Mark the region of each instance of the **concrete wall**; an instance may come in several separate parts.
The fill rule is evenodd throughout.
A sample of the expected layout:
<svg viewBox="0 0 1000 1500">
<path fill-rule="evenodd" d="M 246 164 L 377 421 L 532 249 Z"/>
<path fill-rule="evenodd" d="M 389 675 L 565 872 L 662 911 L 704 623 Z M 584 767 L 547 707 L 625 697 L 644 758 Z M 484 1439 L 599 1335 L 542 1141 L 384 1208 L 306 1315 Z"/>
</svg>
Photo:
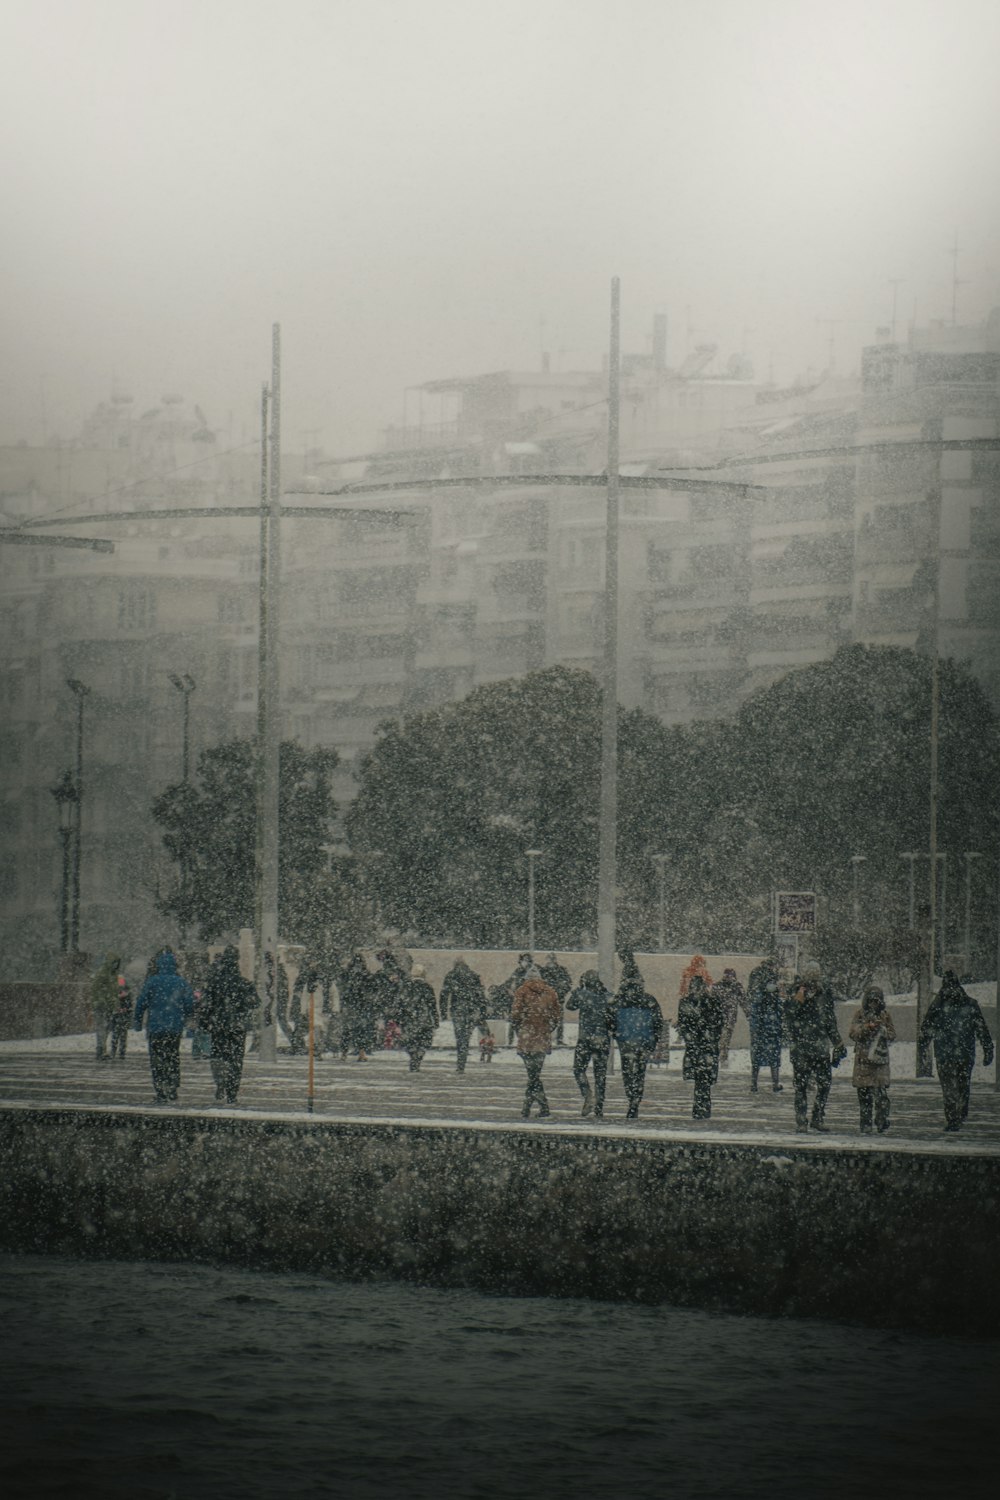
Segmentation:
<svg viewBox="0 0 1000 1500">
<path fill-rule="evenodd" d="M 809 1142 L 794 1146 L 592 1136 L 582 1129 L 339 1122 L 292 1116 L 7 1107 L 0 1111 L 0 1249 L 108 1257 L 218 1261 L 273 1269 L 292 1268 L 351 1278 L 375 1276 L 501 1292 L 646 1300 L 764 1315 L 812 1316 L 879 1326 L 999 1335 L 997 1246 L 1000 1223 L 1000 1156 L 967 1148 L 949 1153 L 903 1147 L 835 1149 Z"/>
</svg>

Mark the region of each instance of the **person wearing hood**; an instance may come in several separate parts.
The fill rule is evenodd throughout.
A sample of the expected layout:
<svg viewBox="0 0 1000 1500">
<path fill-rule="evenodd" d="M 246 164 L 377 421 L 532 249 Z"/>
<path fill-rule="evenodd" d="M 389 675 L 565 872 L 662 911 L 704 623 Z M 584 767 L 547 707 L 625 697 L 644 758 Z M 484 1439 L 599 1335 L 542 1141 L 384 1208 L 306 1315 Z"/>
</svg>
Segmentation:
<svg viewBox="0 0 1000 1500">
<path fill-rule="evenodd" d="M 454 1031 L 456 1046 L 456 1072 L 463 1073 L 466 1067 L 472 1030 L 477 1026 L 482 1032 L 486 1027 L 486 996 L 480 976 L 473 971 L 462 956 L 458 956 L 444 979 L 440 996 L 441 1019 L 450 1018 Z"/>
<path fill-rule="evenodd" d="M 571 975 L 565 967 L 559 963 L 555 953 L 549 952 L 545 964 L 539 966 L 540 977 L 556 992 L 562 1008 L 565 1004 L 566 997 L 573 987 Z M 555 1039 L 556 1046 L 563 1046 L 564 1020 L 562 1013 Z"/>
<path fill-rule="evenodd" d="M 552 1036 L 559 1024 L 561 1008 L 556 992 L 542 980 L 538 968 L 532 964 L 527 969 L 524 980 L 515 991 L 511 1009 L 511 1024 L 517 1036 L 517 1050 L 525 1064 L 528 1080 L 522 1112 L 522 1118 L 529 1118 L 533 1102 L 538 1104 L 540 1117 L 549 1117 L 550 1109 L 541 1079 L 545 1058 L 552 1051 Z"/>
<path fill-rule="evenodd" d="M 848 1052 L 839 1034 L 832 992 L 822 981 L 819 966 L 811 964 L 806 966 L 797 982 L 793 982 L 783 1012 L 783 1025 L 789 1044 L 793 1075 L 796 1130 L 801 1133 L 811 1128 L 815 1131 L 826 1133 L 830 1130 L 823 1121 L 832 1084 L 832 1067 L 838 1066 Z M 815 1098 L 810 1120 L 808 1108 L 808 1089 L 815 1086 Z"/>
<path fill-rule="evenodd" d="M 216 1088 L 215 1101 L 236 1105 L 242 1076 L 247 1031 L 252 1028 L 259 1001 L 254 985 L 243 977 L 239 968 L 239 955 L 235 946 L 229 944 L 217 958 L 209 971 L 199 1010 L 199 1024 L 211 1037 L 211 1066 Z"/>
<path fill-rule="evenodd" d="M 947 1132 L 957 1132 L 968 1115 L 971 1079 L 977 1040 L 982 1048 L 984 1066 L 990 1066 L 994 1055 L 994 1044 L 978 1002 L 965 991 L 954 971 L 950 969 L 945 972 L 940 989 L 929 1007 L 920 1030 L 917 1046 L 925 1052 L 933 1041 L 934 1057 L 942 1090 Z"/>
<path fill-rule="evenodd" d="M 356 1050 L 358 1061 L 367 1061 L 369 1052 L 374 1049 L 376 1037 L 376 1010 L 379 979 L 369 971 L 363 954 L 355 952 L 341 973 L 338 983 L 343 1019 L 341 1046 L 341 1057 L 345 1061 L 349 1051 Z"/>
<path fill-rule="evenodd" d="M 194 1014 L 195 1000 L 192 988 L 178 972 L 175 957 L 169 950 L 163 950 L 156 959 L 156 973 L 145 981 L 137 999 L 135 1011 L 135 1030 L 141 1030 L 144 1016 L 148 1015 L 147 1031 L 150 1065 L 156 1103 L 161 1104 L 177 1100 L 180 1079 L 179 1046 L 185 1024 Z"/>
<path fill-rule="evenodd" d="M 611 993 L 603 984 L 596 969 L 584 971 L 577 987 L 571 991 L 565 1002 L 567 1011 L 578 1011 L 578 1035 L 573 1062 L 573 1074 L 583 1098 L 582 1115 L 587 1117 L 592 1111 L 596 1119 L 603 1118 L 607 1071 L 615 1019 L 615 1009 Z M 587 1069 L 593 1064 L 593 1091 L 590 1086 Z"/>
<path fill-rule="evenodd" d="M 692 1118 L 698 1119 L 711 1117 L 711 1088 L 718 1078 L 720 1043 L 726 1021 L 724 1005 L 717 993 L 719 986 L 709 987 L 704 978 L 698 973 L 691 975 L 686 993 L 680 1001 L 677 1027 L 685 1043 L 682 1077 L 694 1083 Z"/>
<path fill-rule="evenodd" d="M 889 1128 L 889 1085 L 890 1079 L 889 1046 L 896 1038 L 895 1028 L 885 1004 L 884 992 L 879 986 L 870 985 L 864 990 L 861 1007 L 854 1013 L 849 1030 L 849 1039 L 855 1043 L 854 1064 L 852 1082 L 858 1093 L 861 1133 L 872 1134 L 873 1119 L 879 1133 L 885 1133 Z"/>
<path fill-rule="evenodd" d="M 100 1062 L 108 1060 L 107 1046 L 109 1033 L 112 1029 L 114 1015 L 119 1005 L 119 968 L 121 961 L 120 955 L 109 950 L 104 961 L 92 980 L 90 994 L 96 1037 L 96 1060 Z"/>
<path fill-rule="evenodd" d="M 770 1070 L 773 1092 L 781 1092 L 780 1075 L 783 1026 L 783 1001 L 781 979 L 777 962 L 773 957 L 768 957 L 752 970 L 748 980 L 750 1040 L 751 1092 L 757 1093 L 760 1068 L 765 1067 Z"/>
<path fill-rule="evenodd" d="M 741 1009 L 749 1017 L 749 1011 L 746 992 L 738 979 L 735 969 L 729 967 L 724 970 L 723 978 L 712 987 L 712 991 L 722 1005 L 724 1022 L 719 1044 L 719 1061 L 724 1067 L 728 1062 L 729 1047 Z"/>
<path fill-rule="evenodd" d="M 418 1071 L 427 1048 L 431 1046 L 438 1021 L 437 1001 L 433 988 L 427 980 L 424 965 L 414 963 L 409 974 L 400 979 L 399 1014 L 402 1036 L 402 1046 L 409 1056 L 409 1071 Z"/>
<path fill-rule="evenodd" d="M 634 974 L 624 978 L 614 1001 L 613 1031 L 618 1044 L 621 1061 L 622 1079 L 628 1102 L 626 1119 L 637 1118 L 644 1090 L 646 1068 L 661 1039 L 664 1025 L 662 1011 L 655 997 L 645 991 L 637 967 Z"/>
</svg>

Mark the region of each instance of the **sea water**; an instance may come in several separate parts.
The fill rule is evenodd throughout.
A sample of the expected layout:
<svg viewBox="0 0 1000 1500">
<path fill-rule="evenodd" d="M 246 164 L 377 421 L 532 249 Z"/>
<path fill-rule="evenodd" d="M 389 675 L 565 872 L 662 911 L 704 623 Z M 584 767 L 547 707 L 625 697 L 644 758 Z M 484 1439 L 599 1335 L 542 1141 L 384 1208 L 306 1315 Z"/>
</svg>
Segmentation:
<svg viewBox="0 0 1000 1500">
<path fill-rule="evenodd" d="M 0 1256 L 0 1385 L 5 1437 L 0 1454 L 0 1492 L 9 1500 L 59 1496 L 108 1500 L 420 1500 L 607 1497 L 611 1500 L 842 1496 L 875 1490 L 887 1498 L 996 1495 L 1000 1346 L 879 1331 L 866 1324 L 863 1270 L 843 1324 L 750 1318 L 607 1302 L 486 1296 L 467 1291 L 202 1266 Z"/>
</svg>

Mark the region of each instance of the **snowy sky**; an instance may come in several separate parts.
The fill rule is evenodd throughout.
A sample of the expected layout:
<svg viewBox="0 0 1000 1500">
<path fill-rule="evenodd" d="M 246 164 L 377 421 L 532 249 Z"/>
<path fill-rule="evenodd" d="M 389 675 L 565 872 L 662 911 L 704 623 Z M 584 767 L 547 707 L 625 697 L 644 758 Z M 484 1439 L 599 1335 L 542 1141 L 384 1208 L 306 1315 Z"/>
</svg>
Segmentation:
<svg viewBox="0 0 1000 1500">
<path fill-rule="evenodd" d="M 839 369 L 852 369 L 861 345 L 892 313 L 891 277 L 899 277 L 899 324 L 951 316 L 952 238 L 959 233 L 959 321 L 979 320 L 1000 298 L 999 88 L 1000 6 L 989 0 L 274 0 L 5 0 L 0 86 L 4 234 L 0 237 L 0 441 L 70 432 L 111 389 L 132 392 L 140 410 L 174 390 L 200 402 L 213 425 L 238 440 L 255 434 L 260 382 L 268 377 L 271 321 L 284 327 L 284 446 L 318 442 L 341 454 L 372 445 L 384 423 L 402 420 L 405 388 L 443 375 L 538 365 L 543 341 L 558 368 L 596 366 L 605 346 L 609 278 L 621 276 L 625 348 L 646 350 L 653 312 L 669 313 L 671 363 L 693 342 L 716 340 L 727 354 L 743 346 L 781 381 L 825 360 L 832 328 Z"/>
</svg>

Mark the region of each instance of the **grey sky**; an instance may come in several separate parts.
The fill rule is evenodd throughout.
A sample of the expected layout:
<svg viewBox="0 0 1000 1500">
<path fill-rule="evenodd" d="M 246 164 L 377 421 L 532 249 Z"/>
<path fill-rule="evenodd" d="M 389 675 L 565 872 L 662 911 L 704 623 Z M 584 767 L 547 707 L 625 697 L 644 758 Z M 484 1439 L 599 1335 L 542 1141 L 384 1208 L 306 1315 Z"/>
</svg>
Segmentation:
<svg viewBox="0 0 1000 1500">
<path fill-rule="evenodd" d="M 332 0 L 171 0 L 5 0 L 1 85 L 4 228 L 0 249 L 0 440 L 40 441 L 43 427 L 67 435 L 115 383 L 145 407 L 170 390 L 200 401 L 214 427 L 251 437 L 275 319 L 283 323 L 285 443 L 298 448 L 305 434 L 342 453 L 372 444 L 382 424 L 401 419 L 404 387 L 449 374 L 539 363 L 542 337 L 561 367 L 597 364 L 605 346 L 609 277 L 622 276 L 625 346 L 642 350 L 654 310 L 669 313 L 671 361 L 690 339 L 746 348 L 781 380 L 825 361 L 831 319 L 842 371 L 891 310 L 890 276 L 899 276 L 899 322 L 951 316 L 952 235 L 960 234 L 959 321 L 979 320 L 1000 298 L 1000 198 L 996 186 L 1000 9 L 993 0 Z"/>
</svg>

